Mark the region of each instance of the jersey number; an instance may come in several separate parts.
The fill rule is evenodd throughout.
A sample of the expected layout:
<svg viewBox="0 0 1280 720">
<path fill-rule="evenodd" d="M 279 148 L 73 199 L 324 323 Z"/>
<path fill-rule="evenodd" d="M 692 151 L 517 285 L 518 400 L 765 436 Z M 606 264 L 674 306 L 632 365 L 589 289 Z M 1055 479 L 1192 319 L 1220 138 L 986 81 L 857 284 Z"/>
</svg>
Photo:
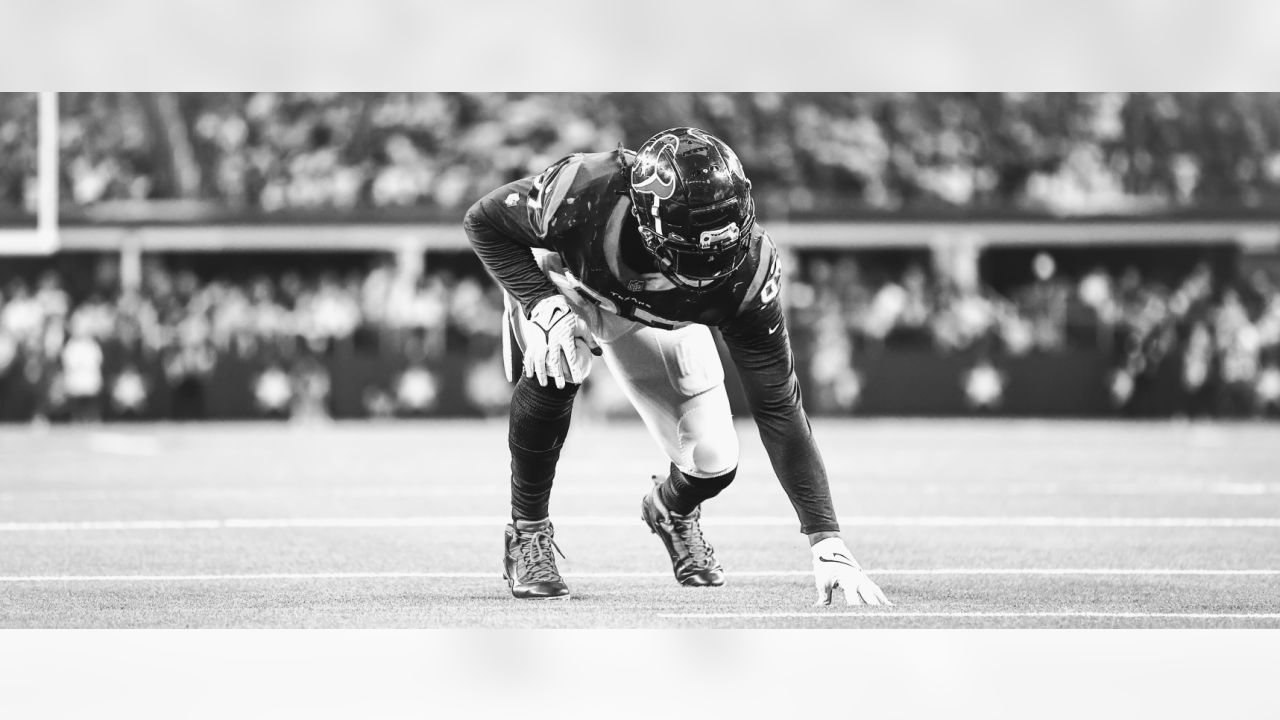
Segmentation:
<svg viewBox="0 0 1280 720">
<path fill-rule="evenodd" d="M 533 178 L 531 188 L 527 194 L 526 205 L 530 224 L 539 237 L 545 237 L 548 229 L 549 219 L 545 217 L 545 211 L 544 204 L 547 188 L 553 185 L 558 175 L 571 160 L 575 159 L 578 155 L 570 155 L 558 161 Z"/>
<path fill-rule="evenodd" d="M 771 259 L 771 265 L 768 274 L 768 278 L 761 289 L 760 296 L 761 304 L 767 304 L 773 300 L 778 294 L 780 290 L 781 276 L 781 265 L 779 253 L 773 252 Z"/>
</svg>

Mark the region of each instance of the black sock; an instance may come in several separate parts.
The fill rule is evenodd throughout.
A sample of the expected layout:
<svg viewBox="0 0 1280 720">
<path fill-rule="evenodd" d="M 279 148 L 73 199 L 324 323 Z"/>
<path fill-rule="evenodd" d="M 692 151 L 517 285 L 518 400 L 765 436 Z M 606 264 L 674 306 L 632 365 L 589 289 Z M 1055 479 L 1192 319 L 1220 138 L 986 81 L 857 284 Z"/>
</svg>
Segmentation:
<svg viewBox="0 0 1280 720">
<path fill-rule="evenodd" d="M 688 515 L 704 501 L 716 496 L 731 483 L 736 474 L 736 467 L 721 475 L 710 478 L 702 478 L 686 476 L 672 463 L 667 480 L 660 484 L 659 489 L 660 498 L 668 510 L 679 515 Z"/>
<path fill-rule="evenodd" d="M 543 388 L 534 378 L 521 377 L 517 383 L 511 401 L 509 428 L 509 446 L 511 454 L 511 499 L 513 519 L 536 521 L 549 516 L 549 497 L 560 452 L 570 425 L 573 404 L 579 385 L 569 383 L 561 390 L 552 385 Z"/>
</svg>

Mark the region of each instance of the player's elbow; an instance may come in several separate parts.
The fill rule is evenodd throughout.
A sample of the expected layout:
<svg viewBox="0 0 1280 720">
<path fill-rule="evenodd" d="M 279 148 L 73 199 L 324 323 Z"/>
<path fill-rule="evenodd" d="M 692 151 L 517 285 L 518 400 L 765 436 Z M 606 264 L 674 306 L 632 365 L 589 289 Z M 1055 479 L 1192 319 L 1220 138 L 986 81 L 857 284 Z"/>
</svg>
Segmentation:
<svg viewBox="0 0 1280 720">
<path fill-rule="evenodd" d="M 485 198 L 482 198 L 471 205 L 464 216 L 463 223 L 464 229 L 469 237 L 473 237 L 479 232 L 488 227 L 488 222 L 485 209 Z"/>
<path fill-rule="evenodd" d="M 802 411 L 798 383 L 790 382 L 780 387 L 770 387 L 753 395 L 751 405 L 752 414 L 758 419 L 763 418 L 782 420 Z"/>
</svg>

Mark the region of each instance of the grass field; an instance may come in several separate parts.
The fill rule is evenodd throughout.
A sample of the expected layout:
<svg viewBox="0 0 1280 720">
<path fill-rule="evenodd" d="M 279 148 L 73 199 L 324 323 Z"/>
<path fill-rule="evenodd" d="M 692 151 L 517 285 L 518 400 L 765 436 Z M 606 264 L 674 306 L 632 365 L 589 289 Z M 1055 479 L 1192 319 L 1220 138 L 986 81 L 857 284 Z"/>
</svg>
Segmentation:
<svg viewBox="0 0 1280 720">
<path fill-rule="evenodd" d="M 807 544 L 750 423 L 740 424 L 742 467 L 736 483 L 704 509 L 704 527 L 730 577 L 723 589 L 677 587 L 660 543 L 638 519 L 639 499 L 665 462 L 640 424 L 577 424 L 567 444 L 551 506 L 573 596 L 568 602 L 516 602 L 500 577 L 501 536 L 507 513 L 505 422 L 370 423 L 294 426 L 261 424 L 0 428 L 0 627 L 673 627 L 1280 627 L 1280 425 L 1123 424 L 1034 421 L 819 421 L 815 424 L 850 547 L 895 604 L 893 608 L 814 607 Z"/>
</svg>

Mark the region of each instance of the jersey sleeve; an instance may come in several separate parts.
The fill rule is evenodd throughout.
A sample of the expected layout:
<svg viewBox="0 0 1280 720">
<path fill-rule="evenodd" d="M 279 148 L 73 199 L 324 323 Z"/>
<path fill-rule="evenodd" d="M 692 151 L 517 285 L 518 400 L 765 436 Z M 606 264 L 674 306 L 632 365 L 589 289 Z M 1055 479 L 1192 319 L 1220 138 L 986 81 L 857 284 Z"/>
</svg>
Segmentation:
<svg viewBox="0 0 1280 720">
<path fill-rule="evenodd" d="M 537 176 L 525 178 L 504 185 L 484 196 L 469 209 L 464 219 L 464 229 L 475 252 L 498 283 L 520 303 L 527 314 L 537 302 L 559 292 L 538 266 L 532 252 L 533 248 L 554 249 L 554 234 L 565 227 L 563 208 L 582 160 L 581 155 L 571 155 L 559 161 Z"/>
<path fill-rule="evenodd" d="M 737 315 L 747 314 L 764 308 L 777 299 L 781 288 L 782 274 L 782 257 L 768 233 L 757 225 L 760 245 L 755 269 L 737 310 Z"/>
<path fill-rule="evenodd" d="M 813 437 L 810 424 L 804 409 L 779 295 L 781 274 L 780 262 L 776 248 L 760 281 L 760 287 L 747 295 L 740 312 L 719 328 L 733 362 L 739 372 L 752 414 L 772 465 L 799 518 L 803 534 L 839 531 L 824 464 Z"/>
</svg>

